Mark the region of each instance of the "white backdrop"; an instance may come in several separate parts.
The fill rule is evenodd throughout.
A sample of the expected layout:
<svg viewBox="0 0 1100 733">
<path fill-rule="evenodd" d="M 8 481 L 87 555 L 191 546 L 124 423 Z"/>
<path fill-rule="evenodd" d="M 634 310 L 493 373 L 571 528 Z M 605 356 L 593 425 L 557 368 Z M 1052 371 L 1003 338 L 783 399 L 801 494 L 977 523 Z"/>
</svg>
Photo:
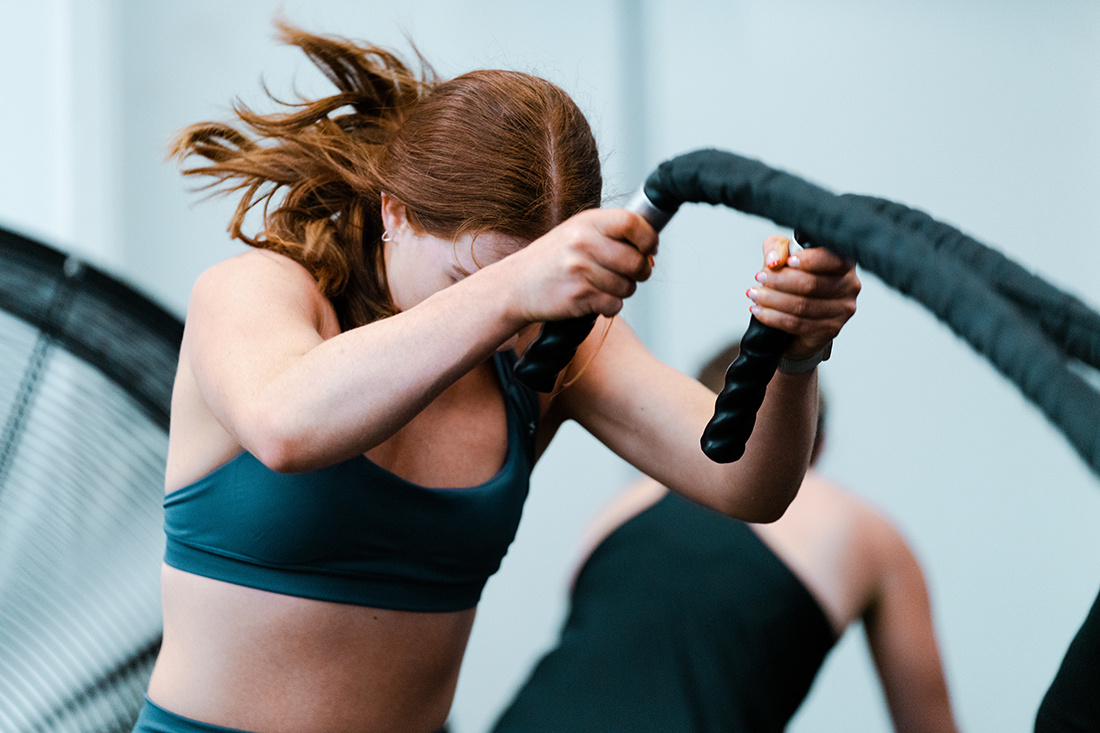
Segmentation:
<svg viewBox="0 0 1100 733">
<path fill-rule="evenodd" d="M 318 79 L 294 50 L 275 45 L 270 21 L 278 8 L 307 29 L 337 32 L 403 48 L 405 30 L 444 75 L 487 65 L 543 74 L 569 89 L 591 118 L 606 158 L 607 194 L 628 193 L 662 158 L 713 145 L 756 157 L 834 190 L 891 197 L 952 223 L 1096 305 L 1100 212 L 1100 6 L 1085 0 L 862 1 L 827 3 L 799 0 L 728 2 L 565 0 L 553 5 L 483 0 L 386 3 L 363 0 L 146 3 L 138 0 L 50 0 L 37 4 L 0 0 L 0 100 L 0 223 L 40 237 L 120 273 L 182 315 L 191 283 L 202 269 L 239 249 L 225 238 L 228 201 L 200 202 L 163 157 L 168 136 L 186 123 L 223 116 L 235 95 L 260 104 L 261 76 L 277 91 L 317 88 Z M 866 275 L 859 309 L 821 373 L 831 400 L 830 440 L 822 469 L 883 507 L 906 533 L 926 568 L 958 718 L 965 731 L 1028 731 L 1039 700 L 1100 584 L 1097 480 L 1029 403 L 927 313 Z M 591 515 L 633 474 L 580 431 L 566 429 L 540 464 L 518 538 L 483 599 L 454 708 L 455 733 L 481 733 L 557 631 L 577 540 Z M 665 229 L 656 273 L 626 315 L 660 357 L 689 372 L 748 322 L 744 292 L 760 263 L 759 241 L 775 227 L 728 211 L 688 206 Z M 890 727 L 859 632 L 844 637 L 791 730 L 796 731 L 881 731 Z"/>
</svg>

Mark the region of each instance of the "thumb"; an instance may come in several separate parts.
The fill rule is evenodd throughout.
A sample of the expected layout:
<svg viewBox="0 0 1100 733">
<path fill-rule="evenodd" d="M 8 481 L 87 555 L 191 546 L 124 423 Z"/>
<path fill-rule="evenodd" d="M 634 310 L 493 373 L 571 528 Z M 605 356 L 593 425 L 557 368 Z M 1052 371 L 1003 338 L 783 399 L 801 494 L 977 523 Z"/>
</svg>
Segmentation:
<svg viewBox="0 0 1100 733">
<path fill-rule="evenodd" d="M 763 245 L 763 250 L 765 261 L 765 265 L 768 269 L 775 270 L 784 267 L 787 263 L 790 253 L 791 240 L 787 238 L 776 234 L 765 238 Z"/>
</svg>

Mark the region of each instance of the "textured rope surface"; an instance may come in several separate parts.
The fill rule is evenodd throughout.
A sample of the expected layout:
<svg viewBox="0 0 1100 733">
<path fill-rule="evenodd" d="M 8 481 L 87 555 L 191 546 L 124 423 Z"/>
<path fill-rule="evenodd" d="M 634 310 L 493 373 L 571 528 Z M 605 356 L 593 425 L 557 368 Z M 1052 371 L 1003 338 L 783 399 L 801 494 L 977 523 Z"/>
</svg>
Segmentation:
<svg viewBox="0 0 1100 733">
<path fill-rule="evenodd" d="M 645 187 L 656 206 L 679 200 L 722 204 L 804 232 L 809 240 L 843 255 L 879 277 L 884 283 L 922 304 L 986 359 L 1040 409 L 1096 473 L 1100 474 L 1100 396 L 1071 366 L 1073 359 L 1095 367 L 1100 357 L 1100 317 L 1079 300 L 1064 293 L 992 249 L 923 214 L 886 200 L 859 196 L 838 196 L 792 175 L 725 151 L 703 150 L 677 157 L 660 165 Z"/>
</svg>

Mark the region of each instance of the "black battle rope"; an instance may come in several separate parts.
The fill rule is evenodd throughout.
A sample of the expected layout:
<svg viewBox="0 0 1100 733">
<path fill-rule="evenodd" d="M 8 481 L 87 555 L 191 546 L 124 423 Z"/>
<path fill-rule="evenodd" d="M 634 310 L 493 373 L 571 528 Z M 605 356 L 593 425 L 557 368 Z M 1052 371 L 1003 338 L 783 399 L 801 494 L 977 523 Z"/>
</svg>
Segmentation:
<svg viewBox="0 0 1100 733">
<path fill-rule="evenodd" d="M 999 252 L 977 241 L 953 227 L 934 219 L 925 213 L 885 199 L 846 193 L 841 199 L 862 202 L 894 222 L 924 238 L 931 246 L 966 264 L 998 292 L 1027 314 L 1070 356 L 1094 368 L 1100 368 L 1100 316 L 1080 300 L 1028 271 Z"/>
<path fill-rule="evenodd" d="M 722 204 L 743 212 L 769 218 L 778 225 L 798 230 L 808 239 L 854 261 L 893 288 L 921 303 L 982 355 L 1048 417 L 1095 472 L 1100 475 L 1100 435 L 1095 416 L 1100 414 L 1100 396 L 1083 378 L 1071 370 L 1069 353 L 1095 365 L 1100 347 L 1099 317 L 1076 299 L 1059 301 L 1070 308 L 1068 314 L 1048 313 L 1053 304 L 1042 301 L 1025 287 L 1043 281 L 983 246 L 951 236 L 949 228 L 923 215 L 878 199 L 836 195 L 795 176 L 721 150 L 700 150 L 665 161 L 647 178 L 643 191 L 651 207 L 668 219 L 683 202 Z M 559 322 L 549 323 L 524 357 L 538 365 L 554 362 L 553 376 L 569 361 L 580 341 L 570 344 L 557 335 Z M 715 416 L 704 435 L 704 449 L 714 460 L 724 460 L 708 453 L 705 439 L 715 424 L 723 425 L 722 434 L 745 433 L 744 424 L 731 426 L 719 398 Z M 764 386 L 775 369 L 755 369 Z M 522 361 L 516 365 L 521 379 L 534 370 Z M 559 344 L 547 353 L 543 339 Z M 749 431 L 756 411 L 746 418 Z"/>
</svg>

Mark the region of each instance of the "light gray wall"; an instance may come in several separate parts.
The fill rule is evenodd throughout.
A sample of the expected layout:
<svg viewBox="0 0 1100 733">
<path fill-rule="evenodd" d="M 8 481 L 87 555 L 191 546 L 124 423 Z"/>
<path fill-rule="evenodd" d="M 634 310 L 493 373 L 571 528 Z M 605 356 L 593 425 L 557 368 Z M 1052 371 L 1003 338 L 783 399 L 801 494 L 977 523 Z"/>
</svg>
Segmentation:
<svg viewBox="0 0 1100 733">
<path fill-rule="evenodd" d="M 259 104 L 261 75 L 278 92 L 318 89 L 319 79 L 293 52 L 272 42 L 270 20 L 280 6 L 295 23 L 404 48 L 405 30 L 445 75 L 481 65 L 517 68 L 549 76 L 573 93 L 592 120 L 607 160 L 608 193 L 628 193 L 659 160 L 700 146 L 721 147 L 764 160 L 829 188 L 891 197 L 949 221 L 1096 305 L 1100 177 L 1100 8 L 1087 0 L 857 1 L 840 4 L 795 0 L 736 2 L 571 0 L 551 6 L 494 1 L 381 3 L 253 0 L 149 3 L 136 0 L 0 2 L 0 98 L 20 113 L 0 115 L 0 223 L 35 235 L 114 270 L 182 314 L 191 282 L 204 267 L 240 249 L 224 237 L 229 201 L 200 202 L 162 157 L 171 131 L 193 121 L 222 117 L 235 95 Z M 859 311 L 821 373 L 833 407 L 824 471 L 870 498 L 894 517 L 925 564 L 959 720 L 966 730 L 1027 731 L 1043 690 L 1100 583 L 1097 482 L 1057 432 L 985 363 L 922 310 L 865 274 Z M 455 733 L 480 733 L 557 631 L 577 540 L 588 518 L 633 474 L 580 431 L 566 429 L 537 469 L 521 532 L 481 605 L 454 709 Z M 748 322 L 744 292 L 760 263 L 759 241 L 775 227 L 728 211 L 688 206 L 666 228 L 655 276 L 627 315 L 658 355 L 688 372 Z M 844 637 L 792 731 L 875 731 L 889 729 L 870 663 L 857 631 Z"/>
<path fill-rule="evenodd" d="M 0 172 L 0 223 L 79 254 L 94 262 L 115 268 L 123 264 L 117 228 L 122 212 L 114 174 L 122 153 L 116 146 L 119 77 L 114 62 L 112 3 L 48 0 L 32 3 L 0 0 L 0 58 L 4 70 L 0 77 Z"/>
</svg>

